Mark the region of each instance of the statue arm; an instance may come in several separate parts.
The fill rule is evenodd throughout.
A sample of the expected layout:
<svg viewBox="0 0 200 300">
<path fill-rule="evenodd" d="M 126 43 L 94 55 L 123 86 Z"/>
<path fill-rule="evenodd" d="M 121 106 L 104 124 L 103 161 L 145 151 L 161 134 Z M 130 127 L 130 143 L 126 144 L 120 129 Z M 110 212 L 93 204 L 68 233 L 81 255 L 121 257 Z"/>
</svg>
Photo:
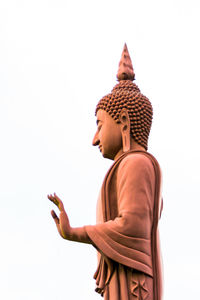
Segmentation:
<svg viewBox="0 0 200 300">
<path fill-rule="evenodd" d="M 118 210 L 118 216 L 115 220 L 115 226 L 118 231 L 122 233 L 126 233 L 126 235 L 135 237 L 146 238 L 148 239 L 151 233 L 152 218 L 154 201 L 155 177 L 153 166 L 151 162 L 148 158 L 143 155 L 139 154 L 134 154 L 126 157 L 121 163 L 118 170 L 117 177 L 117 182 L 116 184 L 117 188 Z"/>
<path fill-rule="evenodd" d="M 153 166 L 149 159 L 140 154 L 128 155 L 122 162 L 121 162 L 117 171 L 116 184 L 116 197 L 118 210 L 118 214 L 114 220 L 111 220 L 104 223 L 95 225 L 96 228 L 104 231 L 111 230 L 130 237 L 149 238 L 151 230 L 154 199 L 155 177 Z M 109 210 L 113 210 L 111 206 Z M 110 195 L 108 190 L 108 195 Z"/>
<path fill-rule="evenodd" d="M 53 210 L 51 213 L 57 227 L 58 231 L 62 238 L 73 241 L 92 244 L 99 249 L 102 249 L 96 243 L 96 238 L 98 238 L 98 234 L 96 234 L 96 230 L 99 232 L 105 232 L 112 237 L 112 232 L 118 233 L 125 236 L 145 238 L 149 238 L 149 234 L 151 229 L 151 213 L 153 204 L 152 201 L 153 197 L 154 181 L 155 180 L 154 175 L 153 168 L 150 161 L 142 155 L 134 155 L 131 159 L 131 154 L 123 160 L 118 169 L 116 187 L 117 187 L 118 209 L 118 216 L 114 219 L 101 224 L 96 225 L 73 228 L 70 225 L 68 217 L 63 204 L 59 197 L 55 194 L 47 197 L 59 208 L 60 212 L 59 218 Z M 91 236 L 91 234 L 96 236 L 95 242 Z"/>
</svg>

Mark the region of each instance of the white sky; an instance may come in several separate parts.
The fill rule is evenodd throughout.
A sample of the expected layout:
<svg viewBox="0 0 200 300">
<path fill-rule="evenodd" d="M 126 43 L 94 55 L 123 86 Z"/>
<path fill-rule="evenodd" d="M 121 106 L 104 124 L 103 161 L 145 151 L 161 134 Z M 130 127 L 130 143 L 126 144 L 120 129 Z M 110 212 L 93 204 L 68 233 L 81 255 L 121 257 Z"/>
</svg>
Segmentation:
<svg viewBox="0 0 200 300">
<path fill-rule="evenodd" d="M 0 125 L 1 131 L 0 180 L 1 184 L 0 193 L 1 207 L 0 230 L 1 241 L 0 254 L 0 282 L 1 298 L 5 300 L 51 300 L 75 299 L 87 300 L 102 299 L 94 291 L 95 283 L 92 277 L 96 267 L 96 253 L 92 246 L 63 241 L 58 235 L 50 214 L 53 205 L 47 201 L 46 195 L 55 192 L 63 199 L 72 226 L 80 226 L 95 223 L 96 200 L 105 174 L 112 162 L 103 159 L 97 148 L 90 146 L 96 127 L 94 112 L 97 101 L 111 90 L 116 83 L 116 74 L 124 43 L 126 41 L 136 74 L 136 83 L 144 94 L 149 97 L 154 108 L 154 119 L 149 146 L 149 152 L 153 153 L 159 161 L 163 171 L 163 185 L 164 207 L 160 228 L 164 266 L 165 287 L 164 300 L 178 299 L 185 300 L 197 298 L 199 293 L 200 246 L 199 239 L 200 184 L 199 139 L 199 96 L 200 44 L 199 40 L 200 18 L 200 6 L 198 1 L 162 1 L 126 0 L 120 1 L 14 0 L 1 0 L 0 5 Z"/>
</svg>

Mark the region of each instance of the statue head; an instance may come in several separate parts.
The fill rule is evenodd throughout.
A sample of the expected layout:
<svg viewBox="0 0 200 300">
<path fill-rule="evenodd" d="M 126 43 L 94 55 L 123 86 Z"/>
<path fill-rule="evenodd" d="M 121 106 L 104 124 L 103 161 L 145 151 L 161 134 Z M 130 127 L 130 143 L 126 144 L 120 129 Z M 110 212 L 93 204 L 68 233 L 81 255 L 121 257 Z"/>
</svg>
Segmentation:
<svg viewBox="0 0 200 300">
<path fill-rule="evenodd" d="M 124 46 L 119 66 L 117 77 L 119 83 L 114 87 L 110 93 L 102 98 L 97 105 L 95 113 L 97 117 L 98 126 L 102 124 L 98 119 L 99 113 L 101 118 L 107 119 L 105 121 L 112 119 L 112 125 L 117 133 L 118 147 L 119 147 L 119 136 L 121 132 L 121 147 L 124 153 L 130 149 L 130 141 L 132 140 L 147 151 L 148 145 L 148 138 L 152 122 L 153 112 L 151 104 L 147 97 L 143 95 L 137 85 L 133 81 L 135 76 L 131 61 L 126 44 Z M 100 145 L 100 150 L 102 150 L 100 141 L 93 139 L 93 145 Z M 108 157 L 107 154 L 102 153 L 104 157 Z M 109 137 L 113 140 L 114 136 L 112 131 L 113 138 Z"/>
</svg>

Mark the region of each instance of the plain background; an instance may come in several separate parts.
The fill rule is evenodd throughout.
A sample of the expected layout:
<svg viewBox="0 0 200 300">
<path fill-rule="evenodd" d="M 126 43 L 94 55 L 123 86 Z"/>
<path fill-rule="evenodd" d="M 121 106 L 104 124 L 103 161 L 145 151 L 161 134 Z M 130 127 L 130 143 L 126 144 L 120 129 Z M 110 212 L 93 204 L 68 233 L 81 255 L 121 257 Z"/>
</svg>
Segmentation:
<svg viewBox="0 0 200 300">
<path fill-rule="evenodd" d="M 151 100 L 154 110 L 154 118 L 149 144 L 149 151 L 159 160 L 163 173 L 163 186 L 164 208 L 160 226 L 160 232 L 164 266 L 164 300 L 179 299 L 184 300 L 197 298 L 199 293 L 200 269 L 199 221 L 200 201 L 199 185 L 200 181 L 199 143 L 199 90 L 200 50 L 199 35 L 200 21 L 199 17 L 200 6 L 198 1 L 183 1 L 175 0 L 163 1 L 131 0 L 116 1 L 12 0 L 1 0 L 0 5 L 0 135 L 1 142 L 0 157 L 0 288 L 1 298 L 5 300 L 102 299 L 94 291 L 95 283 L 92 277 L 96 267 L 96 251 L 90 246 L 61 240 L 49 213 L 53 206 L 46 198 L 47 194 L 55 192 L 63 199 L 72 226 L 95 224 L 96 200 L 105 174 L 112 162 L 104 159 L 96 148 L 91 146 L 92 139 L 96 129 L 95 107 L 99 99 L 110 91 L 116 83 L 116 74 L 124 43 L 126 42 L 131 56 L 136 76 L 136 83 L 144 94 Z"/>
</svg>

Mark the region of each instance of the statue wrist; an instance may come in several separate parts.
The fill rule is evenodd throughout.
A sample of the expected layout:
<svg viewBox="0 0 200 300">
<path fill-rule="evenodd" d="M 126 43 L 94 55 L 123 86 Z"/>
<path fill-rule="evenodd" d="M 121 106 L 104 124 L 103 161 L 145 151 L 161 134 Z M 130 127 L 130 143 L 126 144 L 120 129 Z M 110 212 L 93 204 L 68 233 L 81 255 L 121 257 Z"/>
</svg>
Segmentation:
<svg viewBox="0 0 200 300">
<path fill-rule="evenodd" d="M 77 242 L 88 243 L 90 244 L 91 242 L 89 237 L 86 232 L 85 227 L 79 227 L 73 228 L 71 227 L 68 235 L 67 238 L 69 240 Z"/>
</svg>

